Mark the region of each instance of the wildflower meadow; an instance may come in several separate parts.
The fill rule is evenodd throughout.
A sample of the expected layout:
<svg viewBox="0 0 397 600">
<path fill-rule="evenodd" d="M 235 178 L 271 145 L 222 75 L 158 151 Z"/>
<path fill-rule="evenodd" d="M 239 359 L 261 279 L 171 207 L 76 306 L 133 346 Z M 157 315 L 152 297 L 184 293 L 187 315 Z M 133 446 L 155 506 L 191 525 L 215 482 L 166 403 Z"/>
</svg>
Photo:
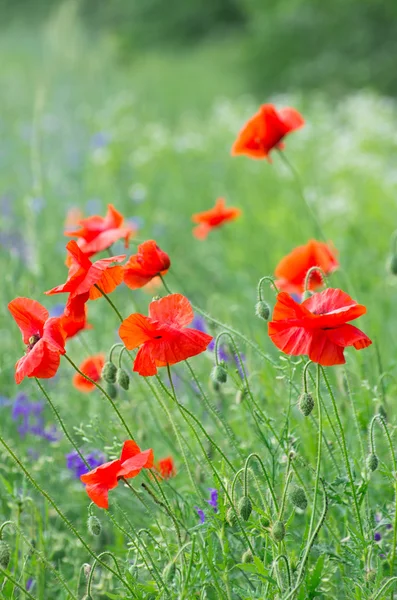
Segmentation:
<svg viewBox="0 0 397 600">
<path fill-rule="evenodd" d="M 10 600 L 167 600 L 312 600 L 393 600 L 397 593 L 397 458 L 395 397 L 397 392 L 397 246 L 396 104 L 373 91 L 352 92 L 336 100 L 319 93 L 274 94 L 259 99 L 232 85 L 219 68 L 219 92 L 200 97 L 201 73 L 212 67 L 206 56 L 188 65 L 182 61 L 138 64 L 130 71 L 116 62 L 110 44 L 93 48 L 67 10 L 56 14 L 38 42 L 26 35 L 25 46 L 18 48 L 11 30 L 0 43 L 0 81 L 4 92 L 0 101 L 0 263 L 1 267 L 0 442 L 0 598 Z M 162 97 L 161 76 L 170 84 Z"/>
</svg>

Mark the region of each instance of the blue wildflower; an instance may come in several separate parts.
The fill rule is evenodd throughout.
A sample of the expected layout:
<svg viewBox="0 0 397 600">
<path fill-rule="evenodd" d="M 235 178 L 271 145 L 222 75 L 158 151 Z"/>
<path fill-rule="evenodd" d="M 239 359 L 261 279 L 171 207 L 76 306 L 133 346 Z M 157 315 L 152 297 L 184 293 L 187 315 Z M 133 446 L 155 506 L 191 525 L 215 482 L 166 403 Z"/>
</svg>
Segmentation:
<svg viewBox="0 0 397 600">
<path fill-rule="evenodd" d="M 379 532 L 375 532 L 374 537 L 374 541 L 377 542 L 381 541 L 382 537 L 380 533 Z"/>
<path fill-rule="evenodd" d="M 90 468 L 87 467 L 77 452 L 78 451 L 74 451 L 66 455 L 66 464 L 68 469 L 72 471 L 76 479 L 80 479 L 80 476 L 95 468 L 99 466 L 105 462 L 106 458 L 99 450 L 94 450 L 84 457 Z"/>
<path fill-rule="evenodd" d="M 197 512 L 200 519 L 201 524 L 203 524 L 204 523 L 206 519 L 205 514 L 203 510 L 196 506 L 195 509 Z"/>
<path fill-rule="evenodd" d="M 29 433 L 47 440 L 47 441 L 54 442 L 59 440 L 61 435 L 54 424 L 47 429 L 45 425 L 43 413 L 45 406 L 44 401 L 31 402 L 25 393 L 18 394 L 13 403 L 12 413 L 11 416 L 14 421 L 21 421 L 18 427 L 18 433 L 23 438 Z"/>
<path fill-rule="evenodd" d="M 213 488 L 209 488 L 210 494 L 210 499 L 206 502 L 211 506 L 212 506 L 215 512 L 218 512 L 218 499 L 219 493 L 217 489 Z"/>
</svg>

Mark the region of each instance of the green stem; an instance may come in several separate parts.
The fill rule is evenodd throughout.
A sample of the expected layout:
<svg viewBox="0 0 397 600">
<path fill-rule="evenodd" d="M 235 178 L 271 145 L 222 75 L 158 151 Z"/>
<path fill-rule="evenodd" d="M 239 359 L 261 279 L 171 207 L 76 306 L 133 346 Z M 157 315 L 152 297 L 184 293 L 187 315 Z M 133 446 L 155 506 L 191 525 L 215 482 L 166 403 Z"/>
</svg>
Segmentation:
<svg viewBox="0 0 397 600">
<path fill-rule="evenodd" d="M 373 597 L 372 600 L 377 600 L 382 597 L 382 595 L 387 589 L 390 585 L 396 582 L 397 582 L 397 577 L 393 577 L 389 579 L 388 579 L 376 593 Z"/>
<path fill-rule="evenodd" d="M 106 293 L 96 284 L 94 284 L 94 285 L 107 301 L 117 315 L 121 322 L 123 322 L 123 318 L 117 308 Z"/>
<path fill-rule="evenodd" d="M 101 565 L 108 570 L 119 579 L 121 583 L 127 587 L 131 592 L 131 590 L 128 584 L 124 579 L 119 577 L 117 572 L 112 569 L 97 557 L 97 556 L 91 549 L 69 520 L 58 507 L 54 500 L 50 496 L 32 476 L 15 454 L 5 440 L 0 435 L 0 442 L 30 482 L 54 509 L 59 516 L 80 542 L 86 550 L 93 558 L 98 560 Z"/>
<path fill-rule="evenodd" d="M 278 294 L 279 290 L 276 285 L 274 278 L 270 276 L 263 276 L 259 281 L 257 287 L 257 293 L 258 301 L 262 301 L 263 300 L 262 293 L 262 286 L 265 281 L 268 281 L 271 286 L 273 286 L 275 293 Z"/>
<path fill-rule="evenodd" d="M 130 439 L 135 440 L 128 426 L 116 405 L 112 399 L 107 393 L 103 387 L 97 382 L 90 378 L 88 375 L 84 374 L 70 358 L 66 353 L 64 356 L 76 371 L 82 376 L 98 388 L 110 403 L 113 409 L 116 413 L 120 421 L 124 427 L 128 434 Z"/>
<path fill-rule="evenodd" d="M 6 579 L 7 579 L 13 584 L 14 588 L 18 588 L 21 592 L 25 594 L 26 597 L 32 600 L 36 600 L 26 589 L 26 588 L 19 583 L 18 582 L 9 572 L 9 571 L 5 569 L 0 565 L 0 573 L 2 573 Z"/>
<path fill-rule="evenodd" d="M 90 572 L 87 584 L 87 596 L 90 597 L 92 596 L 91 591 L 92 582 L 95 569 L 98 563 L 98 559 L 100 560 L 104 556 L 110 556 L 113 560 L 120 578 L 122 578 L 122 574 L 117 561 L 114 555 L 109 551 L 105 551 L 98 555 L 98 558 L 94 561 L 92 566 Z M 137 596 L 133 590 L 131 590 L 135 599 Z"/>
<path fill-rule="evenodd" d="M 39 388 L 44 395 L 47 400 L 59 423 L 61 427 L 64 434 L 79 456 L 89 471 L 92 469 L 81 452 L 77 445 L 69 434 L 57 409 L 51 400 L 50 396 L 48 394 L 38 378 L 34 378 Z"/>
<path fill-rule="evenodd" d="M 363 526 L 358 502 L 356 489 L 354 483 L 351 467 L 347 450 L 346 441 L 335 398 L 323 367 L 321 367 L 324 380 L 332 403 L 335 416 L 338 425 L 340 442 L 341 442 L 342 453 L 344 458 L 346 470 L 347 471 L 352 491 L 353 499 L 356 515 L 356 519 L 359 526 L 361 536 L 363 540 L 365 539 Z"/>
<path fill-rule="evenodd" d="M 317 266 L 313 266 L 307 271 L 304 282 L 304 292 L 308 291 L 309 287 L 310 279 L 313 273 L 315 272 L 319 273 L 326 287 L 327 287 L 327 280 L 326 276 L 324 272 L 321 268 Z"/>
</svg>

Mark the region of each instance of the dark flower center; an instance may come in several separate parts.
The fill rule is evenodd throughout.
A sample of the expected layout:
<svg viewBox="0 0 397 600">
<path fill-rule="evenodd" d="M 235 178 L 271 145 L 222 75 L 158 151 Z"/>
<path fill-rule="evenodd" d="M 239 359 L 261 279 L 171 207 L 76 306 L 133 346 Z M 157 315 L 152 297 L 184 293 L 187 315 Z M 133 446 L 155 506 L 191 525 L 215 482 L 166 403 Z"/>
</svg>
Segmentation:
<svg viewBox="0 0 397 600">
<path fill-rule="evenodd" d="M 40 339 L 40 335 L 38 334 L 34 334 L 29 338 L 29 342 L 27 346 L 27 351 L 30 351 Z"/>
</svg>

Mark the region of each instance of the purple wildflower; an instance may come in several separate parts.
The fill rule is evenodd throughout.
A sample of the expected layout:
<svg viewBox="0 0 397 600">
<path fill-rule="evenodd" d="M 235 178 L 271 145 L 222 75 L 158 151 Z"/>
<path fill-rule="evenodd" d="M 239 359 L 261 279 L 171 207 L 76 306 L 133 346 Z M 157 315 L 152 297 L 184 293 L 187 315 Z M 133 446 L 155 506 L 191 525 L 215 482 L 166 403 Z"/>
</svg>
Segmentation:
<svg viewBox="0 0 397 600">
<path fill-rule="evenodd" d="M 34 584 L 34 582 L 33 578 L 28 578 L 27 582 L 26 583 L 26 591 L 28 591 L 29 592 L 32 588 Z"/>
<path fill-rule="evenodd" d="M 66 455 L 66 460 L 67 468 L 72 471 L 76 479 L 80 479 L 80 476 L 86 473 L 90 470 L 95 468 L 99 466 L 105 462 L 105 456 L 99 450 L 94 450 L 84 457 L 90 468 L 87 467 L 77 452 L 78 451 L 74 451 Z"/>
<path fill-rule="evenodd" d="M 393 528 L 392 524 L 388 523 L 390 524 L 386 524 L 386 529 L 388 530 L 392 530 Z"/>
<path fill-rule="evenodd" d="M 31 402 L 25 393 L 18 394 L 13 403 L 12 413 L 11 416 L 14 421 L 21 421 L 18 427 L 18 431 L 21 437 L 23 438 L 29 433 L 47 440 L 47 441 L 54 442 L 59 440 L 61 435 L 58 431 L 55 425 L 53 425 L 48 428 L 45 427 L 43 412 L 45 407 L 44 402 L 40 401 L 36 402 Z"/>
<path fill-rule="evenodd" d="M 374 541 L 377 542 L 381 541 L 382 537 L 380 533 L 379 532 L 375 532 L 374 537 Z"/>
<path fill-rule="evenodd" d="M 206 502 L 211 506 L 212 506 L 215 512 L 218 512 L 218 496 L 219 494 L 217 489 L 213 488 L 209 488 L 210 494 L 210 499 Z"/>
<path fill-rule="evenodd" d="M 203 524 L 204 523 L 206 519 L 205 514 L 203 510 L 196 506 L 195 509 L 197 512 L 200 519 L 201 524 Z"/>
<path fill-rule="evenodd" d="M 51 308 L 49 312 L 50 313 L 50 317 L 58 317 L 62 316 L 64 312 L 65 306 L 64 304 L 57 304 Z"/>
</svg>

